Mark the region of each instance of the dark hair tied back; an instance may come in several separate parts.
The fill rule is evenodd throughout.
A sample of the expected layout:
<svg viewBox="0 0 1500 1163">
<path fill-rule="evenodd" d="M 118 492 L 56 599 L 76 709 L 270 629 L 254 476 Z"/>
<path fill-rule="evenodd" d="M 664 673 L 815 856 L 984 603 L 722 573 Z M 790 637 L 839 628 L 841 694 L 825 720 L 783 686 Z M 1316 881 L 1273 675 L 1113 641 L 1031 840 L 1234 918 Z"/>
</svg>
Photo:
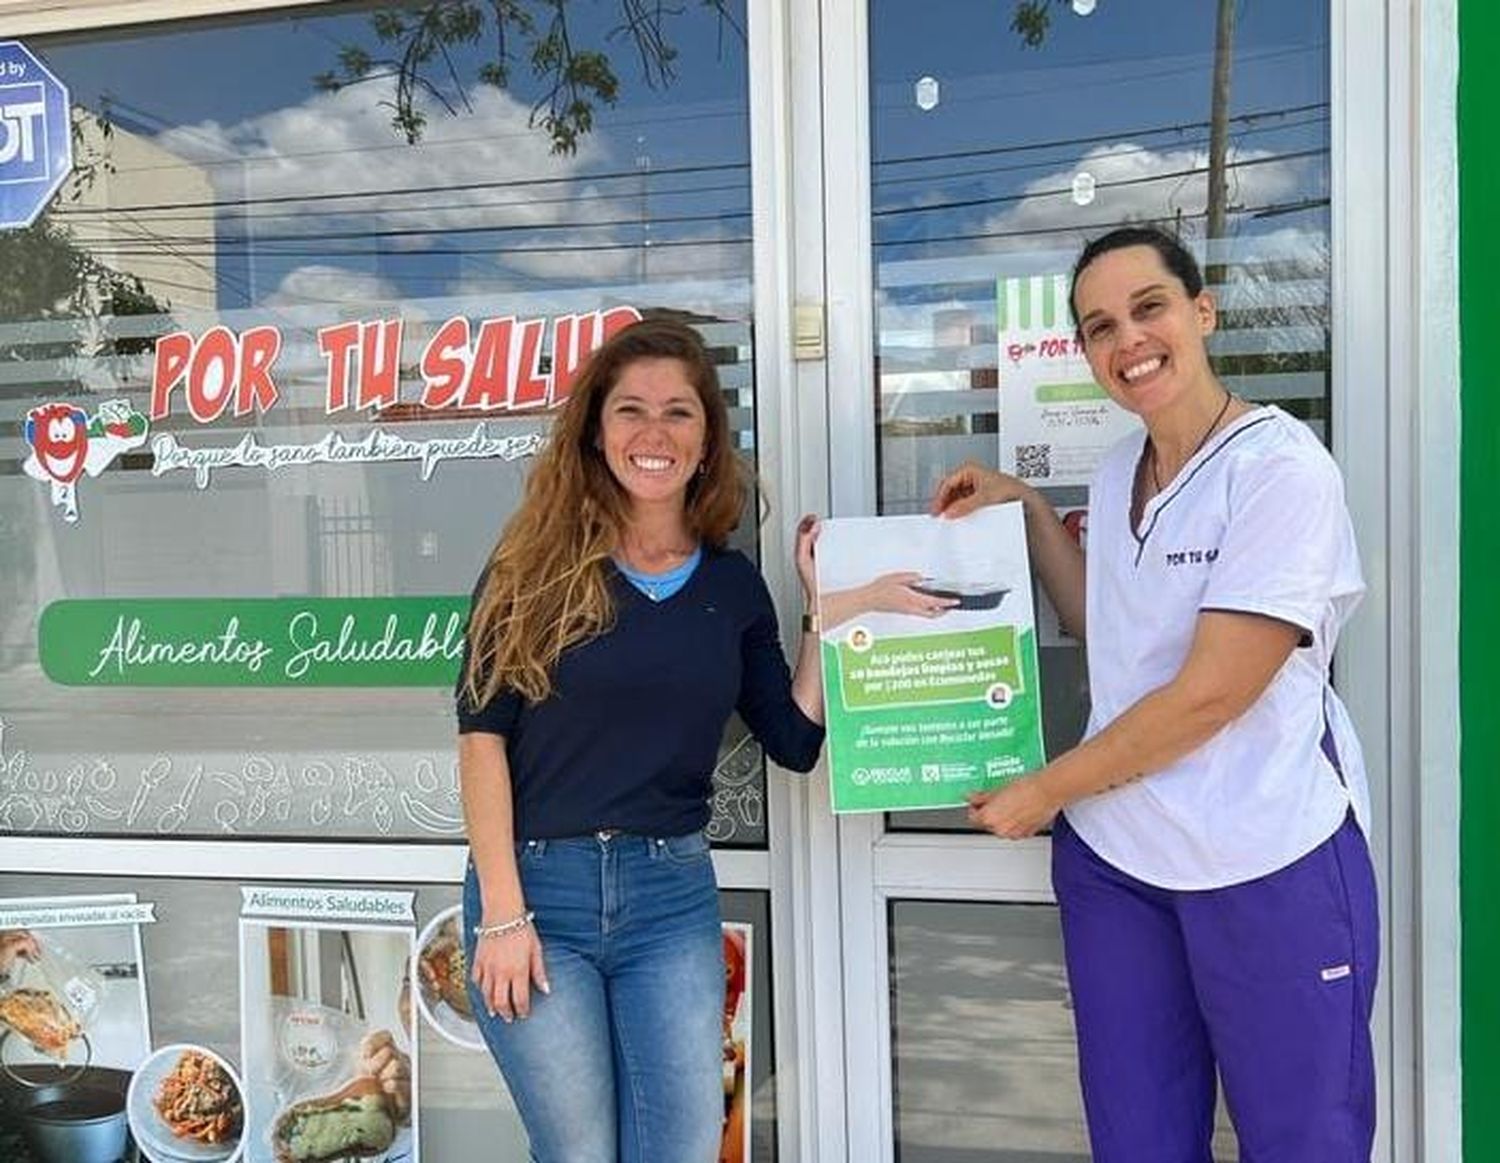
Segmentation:
<svg viewBox="0 0 1500 1163">
<path fill-rule="evenodd" d="M 1073 266 L 1069 292 L 1070 315 L 1077 326 L 1076 288 L 1081 274 L 1098 257 L 1111 251 L 1140 246 L 1148 247 L 1156 252 L 1165 268 L 1179 280 L 1190 298 L 1195 298 L 1203 289 L 1203 277 L 1196 259 L 1177 237 L 1158 227 L 1146 225 L 1130 225 L 1116 228 L 1089 241 Z"/>
</svg>

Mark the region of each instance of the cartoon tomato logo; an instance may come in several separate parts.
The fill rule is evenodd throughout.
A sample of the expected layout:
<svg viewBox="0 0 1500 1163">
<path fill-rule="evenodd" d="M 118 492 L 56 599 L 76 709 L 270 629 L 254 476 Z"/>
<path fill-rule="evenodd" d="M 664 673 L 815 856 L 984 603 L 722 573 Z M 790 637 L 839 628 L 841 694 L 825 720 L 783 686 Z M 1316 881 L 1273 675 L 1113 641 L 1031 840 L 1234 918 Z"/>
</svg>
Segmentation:
<svg viewBox="0 0 1500 1163">
<path fill-rule="evenodd" d="M 38 463 L 53 480 L 61 484 L 71 484 L 79 478 L 85 467 L 88 445 L 87 419 L 83 411 L 75 406 L 63 403 L 51 403 L 33 409 L 29 412 L 25 426 L 25 438 L 34 451 Z"/>
<path fill-rule="evenodd" d="M 96 477 L 115 459 L 146 442 L 149 426 L 147 418 L 132 407 L 128 398 L 101 401 L 93 417 L 72 402 L 52 401 L 33 407 L 26 414 L 22 433 L 31 450 L 21 467 L 28 476 L 49 486 L 53 504 L 62 511 L 63 520 L 71 524 L 79 519 L 77 485 L 83 476 Z"/>
</svg>

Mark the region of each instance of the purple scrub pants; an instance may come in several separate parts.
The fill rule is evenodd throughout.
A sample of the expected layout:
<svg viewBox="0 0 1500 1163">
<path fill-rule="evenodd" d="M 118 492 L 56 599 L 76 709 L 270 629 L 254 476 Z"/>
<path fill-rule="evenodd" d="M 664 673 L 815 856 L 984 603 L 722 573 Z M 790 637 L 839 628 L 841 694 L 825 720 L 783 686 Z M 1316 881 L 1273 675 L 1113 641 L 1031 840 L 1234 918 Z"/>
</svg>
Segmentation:
<svg viewBox="0 0 1500 1163">
<path fill-rule="evenodd" d="M 1103 861 L 1059 816 L 1053 835 L 1053 881 L 1060 908 L 1069 984 L 1075 1010 L 1082 1090 L 1095 1163 L 1210 1163 L 1217 1068 L 1239 1143 L 1241 1163 L 1369 1163 L 1375 1127 L 1375 1076 L 1369 1027 L 1378 967 L 1378 919 L 1375 879 L 1365 839 L 1351 814 L 1335 834 L 1308 855 L 1271 875 L 1221 889 L 1177 892 L 1144 884 Z"/>
</svg>

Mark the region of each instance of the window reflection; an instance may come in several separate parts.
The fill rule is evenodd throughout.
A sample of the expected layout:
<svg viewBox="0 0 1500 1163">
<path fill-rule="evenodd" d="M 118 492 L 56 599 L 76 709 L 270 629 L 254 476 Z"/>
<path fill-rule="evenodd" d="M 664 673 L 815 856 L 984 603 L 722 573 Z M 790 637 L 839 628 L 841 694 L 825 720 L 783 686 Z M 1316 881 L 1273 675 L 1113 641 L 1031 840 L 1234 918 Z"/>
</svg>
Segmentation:
<svg viewBox="0 0 1500 1163">
<path fill-rule="evenodd" d="M 522 1159 L 526 1154 L 524 1129 L 504 1084 L 485 1051 L 463 1046 L 441 1030 L 432 1011 L 419 1007 L 413 1015 L 407 997 L 393 992 L 404 976 L 387 965 L 358 979 L 358 965 L 371 954 L 370 934 L 357 934 L 353 944 L 339 931 L 290 930 L 252 924 L 245 946 L 240 939 L 241 886 L 231 881 L 0 874 L 0 900 L 46 897 L 83 899 L 127 891 L 155 906 L 156 922 L 140 926 L 151 1044 L 158 1047 L 180 1042 L 206 1046 L 237 1067 L 243 1064 L 240 995 L 244 981 L 277 996 L 301 996 L 364 1018 L 365 1010 L 397 1008 L 416 1030 L 422 1156 L 437 1160 Z M 721 912 L 749 953 L 751 964 L 737 980 L 748 1043 L 739 1047 L 749 1069 L 748 1111 L 751 1149 L 746 1163 L 774 1163 L 776 1157 L 777 1086 L 769 893 L 758 891 L 722 891 Z M 458 886 L 424 885 L 416 894 L 416 929 L 420 933 L 459 903 Z M 15 1121 L 0 1100 L 0 1157 L 11 1163 L 31 1163 Z M 391 885 L 391 890 L 411 890 L 412 885 Z"/>
<path fill-rule="evenodd" d="M 173 689 L 59 687 L 38 672 L 37 617 L 58 599 L 465 596 L 523 487 L 528 461 L 574 366 L 616 311 L 670 314 L 697 325 L 718 361 L 740 452 L 755 465 L 747 45 L 742 1 L 644 11 L 626 27 L 614 7 L 562 3 L 528 26 L 506 6 L 359 4 L 36 38 L 29 44 L 71 88 L 77 168 L 70 184 L 30 230 L 0 233 L 0 265 L 13 276 L 0 296 L 0 390 L 14 418 L 42 402 L 124 399 L 184 455 L 170 463 L 148 442 L 77 486 L 79 519 L 64 523 L 20 468 L 28 452 L 17 423 L 0 492 L 0 753 L 27 771 L 0 827 L 21 831 L 453 838 L 459 833 L 449 696 L 441 688 Z M 239 446 L 307 450 L 333 432 L 343 441 L 461 441 L 479 429 L 504 449 L 489 456 L 206 467 L 188 455 Z M 761 755 L 735 731 L 726 741 L 716 831 L 726 843 L 764 844 Z M 272 374 L 256 389 L 249 331 L 275 335 Z M 183 334 L 182 365 L 164 378 L 152 353 L 166 334 Z M 242 340 L 225 363 L 193 365 L 213 331 Z M 755 522 L 746 520 L 736 547 L 756 553 Z M 70 788 L 70 771 L 110 773 Z M 463 339 L 436 344 L 457 319 Z"/>
<path fill-rule="evenodd" d="M 1220 331 L 1209 341 L 1216 369 L 1230 389 L 1255 402 L 1274 402 L 1329 436 L 1329 13 L 1326 5 L 1169 4 L 922 3 L 876 0 L 871 4 L 871 196 L 875 281 L 879 511 L 920 513 L 946 470 L 970 458 L 1025 476 L 1062 509 L 1084 509 L 1093 448 L 1063 413 L 1090 391 L 1087 370 L 1077 358 L 1043 390 L 1025 372 L 1029 359 L 1066 365 L 1073 333 L 1065 304 L 1067 274 L 1084 240 L 1124 221 L 1152 221 L 1177 230 L 1197 252 L 1220 302 Z M 1087 696 L 1080 648 L 1060 631 L 1043 595 L 1037 597 L 1045 727 L 1049 753 L 1071 746 L 1087 722 Z M 964 828 L 960 812 L 892 816 L 893 828 Z M 1047 408 L 1060 420 L 1043 428 Z"/>
</svg>

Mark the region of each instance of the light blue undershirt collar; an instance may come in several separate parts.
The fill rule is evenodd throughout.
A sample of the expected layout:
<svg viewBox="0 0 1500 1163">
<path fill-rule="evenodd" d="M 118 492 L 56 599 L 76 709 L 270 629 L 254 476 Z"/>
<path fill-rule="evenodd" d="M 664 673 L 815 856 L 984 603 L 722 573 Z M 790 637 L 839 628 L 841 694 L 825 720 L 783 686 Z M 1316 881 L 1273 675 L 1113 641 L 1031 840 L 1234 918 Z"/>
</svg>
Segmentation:
<svg viewBox="0 0 1500 1163">
<path fill-rule="evenodd" d="M 637 570 L 616 559 L 615 564 L 620 573 L 648 598 L 657 603 L 672 596 L 682 589 L 702 560 L 702 548 L 700 544 L 686 560 L 676 567 L 661 573 L 649 573 Z"/>
</svg>

